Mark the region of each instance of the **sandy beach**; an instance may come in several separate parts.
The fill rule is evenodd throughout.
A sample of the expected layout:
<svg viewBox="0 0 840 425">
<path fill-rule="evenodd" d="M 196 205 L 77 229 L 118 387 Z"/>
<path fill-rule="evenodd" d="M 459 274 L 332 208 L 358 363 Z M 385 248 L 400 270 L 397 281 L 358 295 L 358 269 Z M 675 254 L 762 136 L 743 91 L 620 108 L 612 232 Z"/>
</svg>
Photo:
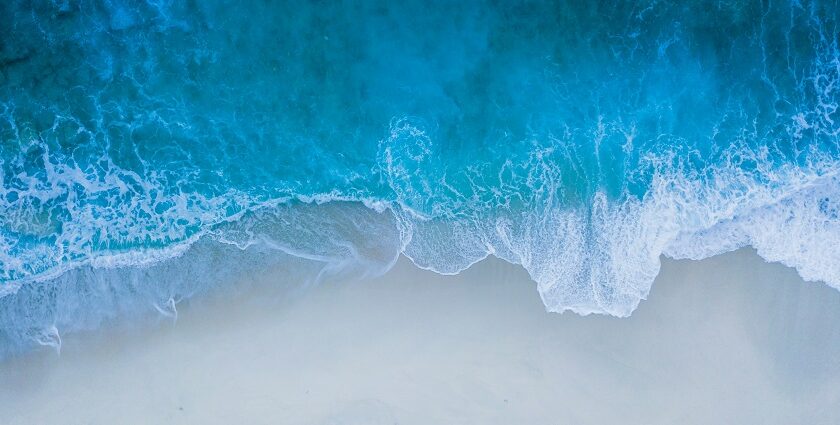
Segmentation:
<svg viewBox="0 0 840 425">
<path fill-rule="evenodd" d="M 649 297 L 629 319 L 546 313 L 524 269 L 490 258 L 457 276 L 444 276 L 418 269 L 404 258 L 385 276 L 361 282 L 329 282 L 290 297 L 276 288 L 283 277 L 269 273 L 253 278 L 246 290 L 215 294 L 180 305 L 178 318 L 132 328 L 120 327 L 65 338 L 60 356 L 49 348 L 0 363 L 0 421 L 4 424 L 562 424 L 797 424 L 840 424 L 840 293 L 820 283 L 803 282 L 793 270 L 763 261 L 751 251 L 743 250 L 697 262 L 666 260 Z"/>
</svg>

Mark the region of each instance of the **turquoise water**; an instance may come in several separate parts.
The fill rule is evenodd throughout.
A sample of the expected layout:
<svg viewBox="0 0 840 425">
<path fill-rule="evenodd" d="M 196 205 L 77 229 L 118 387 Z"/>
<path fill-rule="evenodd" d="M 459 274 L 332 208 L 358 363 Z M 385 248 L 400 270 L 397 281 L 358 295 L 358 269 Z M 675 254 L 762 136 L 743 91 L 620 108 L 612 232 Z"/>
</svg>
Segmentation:
<svg viewBox="0 0 840 425">
<path fill-rule="evenodd" d="M 246 2 L 204 1 L 8 1 L 0 3 L 0 296 L 0 342 L 7 345 L 59 344 L 59 334 L 152 308 L 169 315 L 179 301 L 256 268 L 281 266 L 294 271 L 289 280 L 318 281 L 323 275 L 349 271 L 358 275 L 383 273 L 403 253 L 421 267 L 454 274 L 490 254 L 528 269 L 548 310 L 628 316 L 649 291 L 661 257 L 700 258 L 751 245 L 765 258 L 795 267 L 804 278 L 840 286 L 840 44 L 840 4 L 830 1 L 716 2 L 442 1 Z"/>
</svg>

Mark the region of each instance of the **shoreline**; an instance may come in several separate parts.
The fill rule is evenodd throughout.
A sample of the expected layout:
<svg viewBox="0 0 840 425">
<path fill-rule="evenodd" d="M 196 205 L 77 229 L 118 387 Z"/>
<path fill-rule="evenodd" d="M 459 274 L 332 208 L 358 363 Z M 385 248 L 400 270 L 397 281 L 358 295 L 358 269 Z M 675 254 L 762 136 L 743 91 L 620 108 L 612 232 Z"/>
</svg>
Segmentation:
<svg viewBox="0 0 840 425">
<path fill-rule="evenodd" d="M 665 259 L 649 297 L 629 318 L 547 313 L 525 270 L 494 258 L 485 259 L 460 274 L 448 276 L 418 269 L 404 257 L 385 276 L 358 282 L 328 282 L 299 293 L 288 293 L 271 272 L 253 278 L 247 283 L 197 298 L 178 308 L 177 320 L 133 326 L 119 326 L 66 337 L 60 356 L 43 349 L 0 362 L 0 415 L 7 424 L 42 423 L 301 423 L 305 424 L 552 423 L 837 423 L 840 413 L 826 409 L 840 402 L 840 330 L 833 326 L 840 318 L 840 293 L 824 284 L 803 281 L 792 268 L 766 263 L 751 250 L 744 249 L 699 261 Z"/>
</svg>

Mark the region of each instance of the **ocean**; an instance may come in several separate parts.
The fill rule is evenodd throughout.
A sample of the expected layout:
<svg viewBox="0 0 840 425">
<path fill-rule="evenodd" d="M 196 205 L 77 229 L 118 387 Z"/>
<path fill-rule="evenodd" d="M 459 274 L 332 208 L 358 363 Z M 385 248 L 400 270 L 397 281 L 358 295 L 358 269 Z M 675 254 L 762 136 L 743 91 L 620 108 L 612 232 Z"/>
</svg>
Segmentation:
<svg viewBox="0 0 840 425">
<path fill-rule="evenodd" d="M 837 1 L 413 1 L 227 1 L 7 0 L 0 5 L 0 349 L 12 353 L 38 344 L 60 347 L 60 335 L 143 314 L 177 315 L 176 304 L 260 268 L 284 267 L 291 285 L 316 285 L 325 275 L 378 276 L 391 268 L 402 254 L 421 268 L 454 275 L 489 255 L 523 266 L 535 283 L 547 311 L 627 316 L 647 297 L 662 258 L 701 259 L 751 245 L 764 259 L 794 267 L 803 278 L 840 289 L 840 6 Z"/>
</svg>

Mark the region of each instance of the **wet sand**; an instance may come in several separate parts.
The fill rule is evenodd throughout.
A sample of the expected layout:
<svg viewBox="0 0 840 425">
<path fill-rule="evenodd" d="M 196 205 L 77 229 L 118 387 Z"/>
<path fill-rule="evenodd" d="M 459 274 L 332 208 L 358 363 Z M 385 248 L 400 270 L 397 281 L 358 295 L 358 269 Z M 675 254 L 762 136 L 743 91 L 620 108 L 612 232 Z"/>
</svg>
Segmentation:
<svg viewBox="0 0 840 425">
<path fill-rule="evenodd" d="M 386 276 L 362 282 L 329 282 L 291 297 L 278 288 L 284 276 L 270 273 L 255 277 L 236 294 L 227 291 L 180 306 L 177 320 L 133 328 L 122 327 L 66 337 L 60 354 L 46 349 L 0 363 L 0 424 L 366 424 L 709 424 L 840 424 L 840 292 L 819 283 L 803 282 L 793 270 L 764 261 L 747 249 L 698 262 L 666 260 L 649 297 L 629 319 L 545 313 L 534 286 L 523 269 L 491 258 L 456 276 L 443 276 L 418 269 L 403 258 Z"/>
</svg>

